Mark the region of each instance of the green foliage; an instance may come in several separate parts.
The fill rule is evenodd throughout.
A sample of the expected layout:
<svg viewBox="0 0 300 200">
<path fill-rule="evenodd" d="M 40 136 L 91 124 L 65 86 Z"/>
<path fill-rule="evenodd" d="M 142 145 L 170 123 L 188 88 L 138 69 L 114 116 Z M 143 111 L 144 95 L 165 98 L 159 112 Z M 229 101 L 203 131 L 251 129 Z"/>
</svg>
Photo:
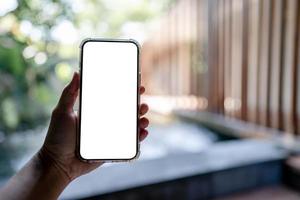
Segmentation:
<svg viewBox="0 0 300 200">
<path fill-rule="evenodd" d="M 9 11 L 0 17 L 0 132 L 7 134 L 17 131 L 33 128 L 44 123 L 48 120 L 52 108 L 57 100 L 57 90 L 70 79 L 73 70 L 70 66 L 77 68 L 78 52 L 78 45 L 80 40 L 86 37 L 122 37 L 125 25 L 132 24 L 139 24 L 138 32 L 147 32 L 145 28 L 148 21 L 158 16 L 173 0 L 163 0 L 159 1 L 153 0 L 49 0 L 17 0 L 18 4 L 16 8 Z M 69 27 L 62 29 L 71 33 L 74 28 L 76 32 L 77 41 L 70 44 L 59 41 L 52 34 L 53 30 L 59 26 L 63 22 Z M 67 40 L 72 36 L 68 33 L 58 32 L 59 36 L 64 36 Z"/>
<path fill-rule="evenodd" d="M 0 45 L 0 129 L 6 133 L 7 133 L 21 129 L 32 128 L 46 120 L 49 114 L 46 104 L 51 103 L 51 94 L 53 91 L 47 81 L 48 77 L 51 73 L 51 68 L 40 70 L 38 66 L 31 61 L 33 60 L 27 60 L 23 58 L 22 53 L 26 45 L 25 43 L 18 41 L 11 35 L 2 35 L 0 38 L 1 47 Z"/>
<path fill-rule="evenodd" d="M 49 43 L 58 46 L 49 35 L 52 27 L 58 22 L 57 17 L 62 16 L 71 20 L 72 15 L 69 11 L 68 7 L 63 1 L 53 0 L 44 1 L 30 0 L 22 0 L 14 11 L 0 18 L 0 26 L 3 25 L 3 29 L 0 33 L 0 130 L 6 134 L 17 131 L 35 127 L 48 120 L 51 108 L 55 101 L 54 89 L 49 79 L 54 76 L 54 67 L 60 58 L 55 52 L 50 53 L 46 48 Z M 20 31 L 21 22 L 26 21 L 31 23 L 31 27 L 39 31 L 41 38 L 35 41 L 29 36 Z M 25 49 L 30 46 L 34 51 L 32 56 L 24 56 Z M 45 12 L 45 6 L 52 7 L 54 11 L 50 14 Z M 39 56 L 42 61 L 42 66 L 36 63 L 34 56 Z M 47 61 L 45 63 L 45 57 L 48 57 Z"/>
</svg>

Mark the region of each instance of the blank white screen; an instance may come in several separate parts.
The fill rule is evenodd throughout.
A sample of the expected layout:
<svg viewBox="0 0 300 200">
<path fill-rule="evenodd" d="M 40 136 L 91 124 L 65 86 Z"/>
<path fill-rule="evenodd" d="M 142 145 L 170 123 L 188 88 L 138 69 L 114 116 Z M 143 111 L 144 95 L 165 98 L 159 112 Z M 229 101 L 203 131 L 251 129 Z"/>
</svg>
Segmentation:
<svg viewBox="0 0 300 200">
<path fill-rule="evenodd" d="M 83 158 L 88 159 L 129 159 L 134 157 L 137 153 L 137 89 L 138 81 L 137 77 L 138 73 L 138 48 L 134 43 L 128 42 L 108 42 L 90 41 L 83 44 L 81 91 L 81 115 L 80 138 L 80 153 Z"/>
</svg>

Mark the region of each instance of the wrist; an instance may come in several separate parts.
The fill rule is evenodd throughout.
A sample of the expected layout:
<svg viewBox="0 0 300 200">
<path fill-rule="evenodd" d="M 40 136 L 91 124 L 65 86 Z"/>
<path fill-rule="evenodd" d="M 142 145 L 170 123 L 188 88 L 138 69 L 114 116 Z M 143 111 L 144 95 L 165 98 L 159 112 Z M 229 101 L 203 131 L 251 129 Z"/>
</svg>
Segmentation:
<svg viewBox="0 0 300 200">
<path fill-rule="evenodd" d="M 58 199 L 59 196 L 65 188 L 70 182 L 68 178 L 55 166 L 52 161 L 39 151 L 15 176 L 11 178 L 9 182 L 2 188 L 1 195 L 1 199 L 38 199 L 51 200 Z"/>
<path fill-rule="evenodd" d="M 62 169 L 61 168 L 52 157 L 52 156 L 48 154 L 46 150 L 43 148 L 39 150 L 39 152 L 35 155 L 36 163 L 36 167 L 41 171 L 43 176 L 47 179 L 53 181 L 55 181 L 57 185 L 63 189 L 71 182 L 71 180 L 68 176 L 66 172 Z"/>
</svg>

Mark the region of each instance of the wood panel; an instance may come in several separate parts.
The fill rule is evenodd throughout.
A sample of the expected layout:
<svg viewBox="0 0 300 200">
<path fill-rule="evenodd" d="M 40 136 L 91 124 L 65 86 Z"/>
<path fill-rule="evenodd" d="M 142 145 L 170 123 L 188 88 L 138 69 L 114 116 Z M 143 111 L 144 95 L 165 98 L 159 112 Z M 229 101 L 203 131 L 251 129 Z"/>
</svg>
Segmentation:
<svg viewBox="0 0 300 200">
<path fill-rule="evenodd" d="M 232 1 L 230 0 L 226 0 L 224 6 L 224 32 L 225 36 L 224 47 L 225 56 L 224 63 L 224 87 L 225 85 L 224 92 L 225 99 L 224 100 L 224 105 L 228 99 L 230 99 L 232 95 L 231 84 L 231 57 L 232 59 L 231 52 L 231 41 L 232 33 L 231 35 L 232 13 L 231 14 L 232 6 Z M 225 104 L 225 115 L 231 116 L 231 112 Z"/>
<path fill-rule="evenodd" d="M 274 128 L 279 128 L 279 119 L 280 107 L 279 103 L 280 95 L 280 87 L 281 81 L 280 83 L 281 65 L 280 66 L 281 59 L 281 55 L 280 57 L 282 50 L 281 46 L 282 24 L 282 11 L 283 1 L 279 0 L 274 0 L 272 6 L 272 16 L 273 22 L 271 27 L 270 28 L 270 34 L 272 37 L 271 41 L 270 54 L 271 54 L 270 63 L 271 71 L 269 72 L 270 76 L 270 86 L 269 95 L 270 99 L 269 106 L 270 111 L 269 120 L 269 125 Z"/>
<path fill-rule="evenodd" d="M 294 59 L 295 75 L 298 77 L 294 79 L 295 83 L 295 88 L 294 92 L 295 92 L 294 98 L 295 110 L 293 123 L 295 124 L 295 131 L 299 136 L 300 132 L 300 90 L 300 48 L 300 40 L 299 36 L 300 32 L 300 4 L 298 1 L 297 12 L 297 21 L 296 23 L 298 27 L 296 29 L 297 32 L 296 33 L 297 38 L 295 43 L 296 47 L 295 52 L 295 61 Z"/>
<path fill-rule="evenodd" d="M 209 104 L 208 107 L 209 111 L 213 112 L 217 112 L 218 110 L 218 87 L 219 89 L 218 80 L 219 69 L 218 62 L 218 19 L 218 15 L 216 15 L 214 11 L 217 10 L 218 6 L 218 0 L 211 0 L 209 1 L 208 2 L 208 25 L 209 23 L 208 30 L 208 49 L 207 60 L 208 70 L 207 74 L 210 87 L 210 89 L 208 92 L 208 100 Z"/>
<path fill-rule="evenodd" d="M 240 118 L 241 116 L 241 112 L 240 108 L 241 102 L 241 94 L 242 72 L 242 51 L 243 53 L 242 44 L 242 29 L 243 23 L 242 19 L 243 19 L 242 11 L 243 5 L 243 1 L 237 0 L 232 0 L 232 13 L 233 11 L 232 18 L 232 30 L 231 35 L 232 33 L 231 46 L 231 87 L 232 109 L 232 113 L 234 117 Z"/>
<path fill-rule="evenodd" d="M 248 57 L 247 90 L 247 119 L 252 122 L 256 122 L 256 116 L 257 116 L 256 112 L 257 104 L 258 72 L 258 60 L 259 50 L 258 46 L 259 42 L 258 43 L 259 37 L 259 25 L 260 15 L 259 8 L 260 10 L 259 0 L 250 0 L 249 3 L 249 30 L 252 34 L 249 34 L 249 44 Z"/>
<path fill-rule="evenodd" d="M 149 61 L 143 61 L 147 67 L 153 69 L 147 69 L 147 85 L 158 86 L 162 83 L 161 89 L 152 90 L 175 95 L 193 94 L 209 100 L 209 111 L 283 130 L 292 133 L 299 133 L 300 113 L 300 27 L 300 2 L 296 0 L 242 0 L 178 0 L 166 17 L 166 21 L 153 39 L 154 43 L 147 41 L 145 58 Z M 157 45 L 158 42 L 161 38 L 161 46 Z M 154 80 L 155 84 L 150 84 L 150 80 Z"/>
<path fill-rule="evenodd" d="M 287 3 L 285 16 L 286 20 L 285 22 L 286 24 L 284 41 L 283 52 L 284 50 L 283 60 L 284 58 L 283 65 L 283 80 L 282 84 L 283 89 L 281 94 L 282 100 L 283 122 L 284 122 L 283 126 L 285 131 L 290 132 L 294 132 L 293 119 L 292 121 L 293 103 L 293 86 L 294 88 L 293 64 L 295 49 L 295 28 L 296 16 L 297 0 L 287 0 L 286 3 Z"/>
<path fill-rule="evenodd" d="M 269 41 L 270 19 L 270 8 L 271 8 L 270 4 L 270 0 L 263 0 L 265 1 L 260 1 L 261 5 L 260 35 L 259 40 L 259 49 L 260 49 L 258 65 L 258 111 L 257 115 L 258 119 L 258 122 L 263 125 L 267 125 L 267 121 L 268 95 L 268 85 L 269 61 L 268 56 L 269 58 Z"/>
<path fill-rule="evenodd" d="M 298 94 L 299 86 L 299 71 L 300 49 L 300 35 L 299 37 L 300 31 L 300 5 L 299 1 L 297 1 L 295 7 L 296 7 L 295 14 L 296 15 L 295 22 L 294 37 L 295 35 L 294 44 L 294 52 L 293 67 L 292 65 L 293 71 L 293 85 L 292 94 L 293 92 L 292 99 L 292 123 L 294 127 L 293 131 L 297 134 L 299 133 L 299 126 L 298 122 L 299 118 L 298 111 L 299 101 L 300 99 L 298 98 L 299 92 Z"/>
<path fill-rule="evenodd" d="M 243 14 L 242 18 L 243 22 L 242 43 L 242 73 L 241 92 L 241 117 L 243 120 L 247 120 L 247 97 L 248 77 L 248 62 L 249 42 L 249 1 L 243 1 Z"/>
<path fill-rule="evenodd" d="M 224 16 L 224 5 L 226 0 L 220 0 L 218 4 L 218 30 L 218 42 L 217 46 L 218 56 L 218 65 L 219 69 L 218 76 L 218 92 L 217 96 L 218 100 L 218 112 L 223 114 L 224 112 L 224 78 L 225 68 L 224 70 L 225 54 L 224 46 L 225 40 L 225 35 Z"/>
</svg>

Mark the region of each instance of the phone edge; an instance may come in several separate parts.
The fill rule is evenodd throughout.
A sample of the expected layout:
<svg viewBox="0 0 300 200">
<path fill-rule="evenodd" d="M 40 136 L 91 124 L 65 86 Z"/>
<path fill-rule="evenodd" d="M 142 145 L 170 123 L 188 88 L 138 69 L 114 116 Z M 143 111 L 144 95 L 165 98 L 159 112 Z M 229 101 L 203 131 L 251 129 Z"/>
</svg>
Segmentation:
<svg viewBox="0 0 300 200">
<path fill-rule="evenodd" d="M 140 152 L 139 131 L 140 131 L 139 126 L 139 113 L 140 97 L 140 93 L 139 89 L 141 85 L 141 81 L 140 60 L 140 45 L 136 40 L 132 39 L 121 39 L 99 38 L 87 38 L 82 40 L 79 47 L 80 49 L 79 67 L 80 81 L 79 103 L 78 116 L 76 136 L 76 155 L 81 161 L 89 163 L 98 162 L 130 162 L 136 160 L 140 156 Z M 136 153 L 132 158 L 124 159 L 123 158 L 119 159 L 87 159 L 81 156 L 80 151 L 80 136 L 81 114 L 81 104 L 82 90 L 81 92 L 82 84 L 82 78 L 81 80 L 83 68 L 82 67 L 83 52 L 83 48 L 86 43 L 91 41 L 106 42 L 120 42 L 133 43 L 137 48 L 137 102 L 137 114 L 136 112 L 137 120 L 137 125 L 136 130 L 137 136 L 136 149 Z"/>
</svg>

